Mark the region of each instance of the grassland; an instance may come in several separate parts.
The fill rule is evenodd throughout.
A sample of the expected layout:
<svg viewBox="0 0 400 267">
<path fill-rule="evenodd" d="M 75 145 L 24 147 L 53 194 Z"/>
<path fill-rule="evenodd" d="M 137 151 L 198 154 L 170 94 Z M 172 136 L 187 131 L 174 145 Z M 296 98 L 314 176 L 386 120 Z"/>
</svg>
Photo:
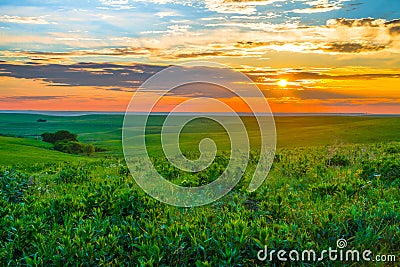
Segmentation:
<svg viewBox="0 0 400 267">
<path fill-rule="evenodd" d="M 34 140 L 26 138 L 17 138 L 0 136 L 0 161 L 2 166 L 17 164 L 30 164 L 48 162 L 62 162 L 75 161 L 81 159 L 82 161 L 82 157 L 67 154 L 56 151 L 52 149 L 53 146 L 47 143 L 38 140 Z M 92 160 L 87 158 L 84 160 Z"/>
<path fill-rule="evenodd" d="M 397 266 L 400 256 L 400 204 L 400 117 L 277 117 L 278 149 L 272 169 L 266 181 L 257 191 L 250 193 L 247 189 L 258 153 L 252 153 L 249 168 L 240 182 L 228 195 L 210 205 L 194 208 L 177 208 L 156 201 L 144 193 L 129 174 L 120 151 L 120 139 L 121 116 L 92 115 L 81 117 L 49 117 L 38 115 L 1 115 L 1 133 L 29 137 L 25 138 L 0 137 L 0 265 L 25 266 L 279 266 Z M 269 250 L 314 250 L 319 252 L 330 247 L 336 248 L 336 241 L 341 238 L 348 240 L 348 249 L 371 250 L 374 255 L 395 255 L 398 262 L 336 261 L 289 261 L 284 264 L 275 257 L 272 261 L 258 261 L 257 252 L 267 246 Z M 80 141 L 93 143 L 109 149 L 93 157 L 73 156 L 51 150 L 49 145 L 34 139 L 33 135 L 46 131 L 54 131 L 63 129 L 78 133 Z M 227 155 L 222 154 L 213 166 L 204 172 L 191 175 L 172 169 L 162 157 L 154 157 L 155 167 L 168 179 L 181 186 L 197 186 L 205 184 L 218 177 L 228 160 Z M 218 126 L 199 122 L 188 126 L 181 138 L 188 150 L 194 149 L 203 131 L 210 131 L 224 149 L 224 134 Z M 158 146 L 161 117 L 154 117 L 148 135 L 149 146 L 156 152 Z M 49 120 L 37 126 L 39 117 Z M 251 130 L 252 121 L 248 118 L 247 124 Z"/>
<path fill-rule="evenodd" d="M 275 118 L 277 134 L 277 147 L 281 148 L 345 144 L 360 144 L 395 141 L 400 141 L 400 116 L 282 116 Z M 123 115 L 95 115 L 73 116 L 53 116 L 33 114 L 8 114 L 0 113 L 0 134 L 25 137 L 33 139 L 44 132 L 54 132 L 58 130 L 66 130 L 78 134 L 80 141 L 93 144 L 108 150 L 102 155 L 117 156 L 122 156 L 121 130 L 123 119 Z M 181 137 L 181 144 L 183 149 L 196 150 L 200 139 L 211 135 L 221 150 L 229 150 L 229 143 L 225 132 L 218 124 L 202 120 L 198 120 L 185 127 Z M 158 115 L 150 118 L 147 129 L 147 147 L 150 152 L 155 154 L 160 153 L 160 132 L 165 116 Z M 250 139 L 257 148 L 259 134 L 254 118 L 248 117 L 242 117 L 247 127 Z M 48 122 L 37 122 L 38 119 L 44 119 Z"/>
</svg>

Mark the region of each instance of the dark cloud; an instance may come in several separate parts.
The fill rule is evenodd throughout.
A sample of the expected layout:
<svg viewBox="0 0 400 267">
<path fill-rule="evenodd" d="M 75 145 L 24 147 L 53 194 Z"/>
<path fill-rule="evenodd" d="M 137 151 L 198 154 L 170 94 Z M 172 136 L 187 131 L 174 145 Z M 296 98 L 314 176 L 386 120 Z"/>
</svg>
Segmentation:
<svg viewBox="0 0 400 267">
<path fill-rule="evenodd" d="M 0 76 L 9 76 L 17 78 L 37 79 L 41 79 L 49 83 L 54 86 L 100 86 L 111 87 L 111 90 L 115 90 L 115 87 L 121 87 L 136 88 L 148 78 L 159 71 L 165 68 L 165 66 L 148 65 L 144 64 L 126 65 L 121 65 L 110 63 L 78 63 L 69 65 L 51 64 L 44 65 L 38 64 L 32 64 L 16 65 L 5 63 L 0 63 L 0 67 L 5 73 L 0 73 Z"/>
<path fill-rule="evenodd" d="M 400 73 L 388 74 L 365 73 L 363 74 L 339 75 L 331 75 L 326 73 L 322 73 L 306 71 L 299 70 L 297 71 L 293 71 L 289 73 L 278 73 L 275 71 L 267 71 L 260 74 L 260 71 L 250 72 L 246 73 L 253 81 L 262 83 L 267 79 L 273 79 L 271 80 L 281 79 L 285 79 L 291 82 L 297 82 L 303 80 L 317 80 L 321 79 L 344 80 L 364 80 L 384 78 L 400 78 Z"/>
<path fill-rule="evenodd" d="M 320 48 L 325 52 L 329 52 L 350 53 L 372 52 L 380 51 L 386 48 L 386 46 L 384 45 L 375 44 L 371 43 L 332 43 Z"/>
<path fill-rule="evenodd" d="M 125 92 L 131 92 L 136 90 L 147 79 L 154 74 L 166 68 L 168 66 L 162 66 L 143 64 L 134 64 L 126 65 L 110 63 L 78 63 L 69 65 L 51 64 L 45 65 L 39 64 L 31 64 L 15 65 L 4 62 L 0 64 L 0 76 L 6 76 L 18 78 L 33 79 L 39 79 L 47 82 L 52 86 L 92 86 L 100 89 L 107 90 Z M 267 69 L 264 71 L 257 70 L 244 72 L 253 81 L 259 83 L 260 88 L 265 89 L 276 88 L 276 80 L 281 79 L 285 79 L 291 82 L 296 82 L 300 85 L 292 85 L 291 89 L 308 89 L 302 86 L 302 80 L 318 80 L 322 79 L 343 80 L 365 80 L 383 78 L 400 78 L 400 73 L 388 74 L 365 73 L 361 74 L 339 75 L 332 75 L 328 73 L 314 72 L 301 69 L 293 69 L 285 73 Z M 224 88 L 211 85 L 205 86 L 201 84 L 196 83 L 176 88 L 167 95 L 172 95 L 185 97 L 188 96 L 229 98 L 234 96 L 230 91 Z M 347 47 L 345 51 L 361 49 L 357 47 Z M 308 94 L 307 90 L 299 91 L 300 94 Z M 340 48 L 343 52 L 345 48 Z"/>
<path fill-rule="evenodd" d="M 336 27 L 340 26 L 355 27 L 379 27 L 383 25 L 384 21 L 379 19 L 370 18 L 352 19 L 341 18 L 338 18 L 334 19 L 330 19 L 328 22 L 328 27 Z"/>
<path fill-rule="evenodd" d="M 209 52 L 201 52 L 183 53 L 178 53 L 173 55 L 172 57 L 175 58 L 190 58 L 207 57 L 226 56 L 234 56 L 234 54 L 232 53 L 228 53 L 221 51 L 211 51 Z M 168 55 L 164 55 L 167 57 L 168 57 Z"/>
<path fill-rule="evenodd" d="M 391 27 L 389 30 L 389 33 L 392 35 L 399 35 L 400 33 L 400 26 L 393 26 L 395 27 Z"/>
<path fill-rule="evenodd" d="M 304 89 L 305 90 L 289 89 L 282 89 L 276 90 L 263 90 L 265 97 L 270 98 L 280 99 L 289 98 L 293 98 L 305 100 L 312 100 L 317 99 L 321 100 L 328 99 L 352 99 L 359 98 L 359 96 L 344 93 L 330 92 L 326 90 Z"/>
<path fill-rule="evenodd" d="M 395 20 L 387 21 L 385 24 L 389 26 L 394 25 L 400 25 L 400 19 L 393 19 Z"/>
<path fill-rule="evenodd" d="M 0 98 L 1 103 L 2 102 L 6 102 L 23 101 L 27 101 L 34 100 L 32 101 L 49 100 L 53 100 L 62 99 L 65 97 L 63 96 L 9 96 L 11 97 L 6 97 Z"/>
<path fill-rule="evenodd" d="M 237 42 L 235 45 L 235 47 L 242 48 L 252 48 L 265 46 L 274 45 L 279 45 L 281 46 L 285 44 L 285 42 L 279 42 L 275 41 L 267 42 L 256 42 L 250 41 L 246 42 L 240 41 L 242 42 Z"/>
<path fill-rule="evenodd" d="M 200 97 L 221 98 L 231 98 L 237 96 L 232 91 L 226 88 L 219 85 L 200 82 L 195 82 L 197 83 L 192 83 L 179 86 L 169 91 L 167 95 L 173 96 L 192 97 Z"/>
<path fill-rule="evenodd" d="M 399 35 L 400 33 L 400 19 L 396 19 L 394 20 L 388 21 L 384 24 L 388 27 L 389 33 L 389 34 L 393 36 L 394 35 Z"/>
<path fill-rule="evenodd" d="M 322 99 L 321 104 L 327 106 L 363 106 L 367 105 L 370 106 L 391 106 L 396 107 L 400 104 L 400 100 L 396 99 L 397 100 L 389 99 L 379 99 L 359 98 L 357 99 L 350 99 L 334 100 L 336 99 L 330 100 L 323 100 Z"/>
<path fill-rule="evenodd" d="M 382 19 L 366 18 L 358 19 L 354 19 L 339 18 L 335 19 L 332 19 L 328 20 L 327 26 L 330 27 L 337 27 L 341 26 L 354 27 L 386 27 L 390 35 L 395 35 L 400 34 L 400 19 L 395 19 L 390 21 L 386 21 Z"/>
<path fill-rule="evenodd" d="M 155 48 L 141 47 L 112 47 L 108 48 L 93 50 L 78 50 L 67 52 L 49 52 L 31 51 L 27 51 L 23 53 L 38 60 L 40 56 L 52 57 L 56 57 L 77 56 L 140 56 L 147 55 L 151 52 L 156 52 L 159 50 Z"/>
</svg>

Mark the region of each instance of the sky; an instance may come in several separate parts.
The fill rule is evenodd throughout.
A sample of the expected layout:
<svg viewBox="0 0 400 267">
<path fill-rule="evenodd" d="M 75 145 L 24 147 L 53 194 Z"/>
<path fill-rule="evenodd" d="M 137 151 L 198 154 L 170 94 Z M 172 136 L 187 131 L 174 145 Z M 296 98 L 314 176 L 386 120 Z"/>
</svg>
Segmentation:
<svg viewBox="0 0 400 267">
<path fill-rule="evenodd" d="M 252 0 L 205 0 L 201 1 L 139 0 L 92 0 L 88 1 L 24 0 L 26 1 L 0 1 L 0 110 L 125 111 L 131 98 L 146 79 L 169 66 L 194 61 L 207 61 L 221 63 L 244 73 L 258 86 L 274 112 L 392 113 L 400 114 L 400 0 Z M 222 93 L 215 87 L 199 86 L 188 86 L 170 94 L 156 106 L 156 111 L 167 111 L 186 100 L 200 96 L 217 98 L 230 103 L 239 111 L 246 111 L 245 105 L 233 96 Z"/>
</svg>

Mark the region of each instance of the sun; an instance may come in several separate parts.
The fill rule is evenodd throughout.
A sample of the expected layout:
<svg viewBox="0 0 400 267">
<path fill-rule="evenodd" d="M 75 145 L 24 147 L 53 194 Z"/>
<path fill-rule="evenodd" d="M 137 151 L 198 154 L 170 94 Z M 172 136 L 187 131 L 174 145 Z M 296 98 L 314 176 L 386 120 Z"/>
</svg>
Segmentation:
<svg viewBox="0 0 400 267">
<path fill-rule="evenodd" d="M 286 87 L 288 85 L 288 81 L 286 79 L 282 79 L 277 82 L 278 86 L 282 87 Z"/>
</svg>

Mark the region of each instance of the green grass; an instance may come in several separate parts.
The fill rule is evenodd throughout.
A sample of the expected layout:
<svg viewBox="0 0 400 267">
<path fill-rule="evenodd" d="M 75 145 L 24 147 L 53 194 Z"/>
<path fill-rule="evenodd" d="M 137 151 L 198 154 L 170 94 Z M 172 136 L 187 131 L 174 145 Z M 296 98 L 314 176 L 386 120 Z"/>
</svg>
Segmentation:
<svg viewBox="0 0 400 267">
<path fill-rule="evenodd" d="M 311 146 L 334 144 L 355 144 L 400 141 L 400 116 L 393 116 L 389 117 L 379 116 L 279 116 L 275 118 L 277 134 L 277 147 L 288 147 Z M 51 116 L 31 114 L 8 114 L 2 113 L 0 117 L 0 134 L 34 138 L 35 135 L 39 135 L 44 132 L 54 132 L 60 130 L 66 130 L 77 133 L 81 142 L 90 143 L 109 150 L 102 155 L 122 156 L 121 132 L 123 119 L 123 115 L 108 115 L 60 116 Z M 183 149 L 190 151 L 197 150 L 200 138 L 212 136 L 221 150 L 229 150 L 229 141 L 224 131 L 221 127 L 206 120 L 198 120 L 187 125 L 181 135 L 181 142 Z M 147 149 L 154 154 L 160 153 L 160 132 L 165 116 L 157 115 L 150 118 L 147 130 Z M 255 148 L 259 143 L 257 125 L 252 117 L 242 117 L 247 127 L 250 140 Z M 47 119 L 46 123 L 38 123 L 37 119 Z"/>
<path fill-rule="evenodd" d="M 52 149 L 52 145 L 41 141 L 24 138 L 16 138 L 0 136 L 0 165 L 5 166 L 15 164 L 28 164 L 50 162 L 59 162 L 63 161 L 68 162 L 81 160 L 86 158 L 81 156 L 71 155 L 56 151 Z"/>
<path fill-rule="evenodd" d="M 349 249 L 371 250 L 374 254 L 396 255 L 398 261 L 400 242 L 399 211 L 400 161 L 400 143 L 356 145 L 279 149 L 277 159 L 267 180 L 257 191 L 250 193 L 246 190 L 250 177 L 246 174 L 239 184 L 225 197 L 211 204 L 195 208 L 176 208 L 156 201 L 144 193 L 127 173 L 125 164 L 117 159 L 98 159 L 92 162 L 58 163 L 41 163 L 17 168 L 3 167 L 0 171 L 0 265 L 37 266 L 64 266 L 68 265 L 107 266 L 247 266 L 281 265 L 277 260 L 264 262 L 257 260 L 257 252 L 267 246 L 269 250 L 304 250 L 312 249 L 319 252 L 330 247 L 336 248 L 336 239 L 343 238 L 347 240 Z M 303 266 L 355 266 L 355 262 L 327 261 L 311 262 L 288 263 Z M 360 261 L 358 266 L 374 266 L 378 263 Z M 160 160 L 155 164 L 165 167 L 165 161 Z M 202 181 L 193 177 L 193 186 Z M 377 266 L 395 266 L 394 262 Z M 166 179 L 176 179 L 173 174 Z"/>
<path fill-rule="evenodd" d="M 312 116 L 308 117 L 276 117 L 278 141 L 278 147 L 285 147 L 312 146 L 340 143 L 351 144 L 372 143 L 394 141 L 400 141 L 400 116 L 391 117 L 357 116 L 337 116 L 325 117 L 327 116 L 315 117 Z"/>
<path fill-rule="evenodd" d="M 335 250 L 337 239 L 347 239 L 349 249 L 371 250 L 374 254 L 396 255 L 397 262 L 337 262 L 325 260 L 321 262 L 287 262 L 287 266 L 397 266 L 400 256 L 400 204 L 400 117 L 277 117 L 278 147 L 274 163 L 268 177 L 261 187 L 254 192 L 248 192 L 247 188 L 257 161 L 257 132 L 251 118 L 244 118 L 249 130 L 253 147 L 249 166 L 241 181 L 228 195 L 211 204 L 195 208 L 177 208 L 156 201 L 142 191 L 130 175 L 121 153 L 120 129 L 122 116 L 94 115 L 79 117 L 51 117 L 35 115 L 1 115 L 1 134 L 12 134 L 31 138 L 0 137 L 0 266 L 256 266 L 283 265 L 278 260 L 262 262 L 257 259 L 257 252 L 267 246 L 269 250 L 313 250 L 320 252 L 331 247 Z M 46 131 L 52 131 L 67 130 L 78 133 L 80 141 L 91 143 L 107 148 L 108 152 L 96 153 L 94 157 L 74 156 L 52 150 L 51 145 L 34 139 L 33 135 Z M 222 152 L 212 165 L 204 171 L 192 174 L 175 169 L 161 156 L 153 157 L 153 164 L 167 180 L 183 186 L 201 186 L 217 178 L 230 158 Z M 203 137 L 214 137 L 222 151 L 227 149 L 226 135 L 218 125 L 198 120 L 184 128 L 181 138 L 183 148 L 195 154 L 199 140 Z M 159 155 L 159 134 L 163 117 L 157 115 L 151 119 L 147 139 L 151 154 Z M 46 118 L 48 122 L 37 125 L 37 118 Z M 140 161 L 137 166 L 147 166 Z"/>
</svg>

